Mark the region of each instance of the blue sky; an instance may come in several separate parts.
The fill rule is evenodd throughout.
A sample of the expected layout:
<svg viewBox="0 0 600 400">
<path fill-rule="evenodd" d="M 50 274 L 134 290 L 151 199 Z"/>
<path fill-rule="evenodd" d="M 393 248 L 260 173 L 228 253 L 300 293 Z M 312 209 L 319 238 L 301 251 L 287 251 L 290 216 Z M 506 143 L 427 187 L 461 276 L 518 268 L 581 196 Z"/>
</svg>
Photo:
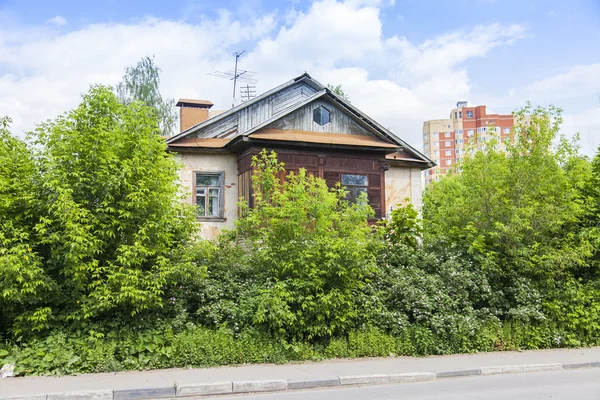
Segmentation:
<svg viewBox="0 0 600 400">
<path fill-rule="evenodd" d="M 422 120 L 445 117 L 459 98 L 506 113 L 530 100 L 536 104 L 555 104 L 565 109 L 565 135 L 581 132 L 583 150 L 590 155 L 600 143 L 600 62 L 600 0 L 520 0 L 416 0 L 218 1 L 84 1 L 0 0 L 0 114 L 11 114 L 17 134 L 77 104 L 80 95 L 92 83 L 116 84 L 125 67 L 152 53 L 163 70 L 163 93 L 170 97 L 195 97 L 211 99 L 221 109 L 230 104 L 228 82 L 217 81 L 206 73 L 231 68 L 233 50 L 248 50 L 242 66 L 258 72 L 259 93 L 306 71 L 325 83 L 342 83 L 354 103 L 419 148 Z"/>
</svg>

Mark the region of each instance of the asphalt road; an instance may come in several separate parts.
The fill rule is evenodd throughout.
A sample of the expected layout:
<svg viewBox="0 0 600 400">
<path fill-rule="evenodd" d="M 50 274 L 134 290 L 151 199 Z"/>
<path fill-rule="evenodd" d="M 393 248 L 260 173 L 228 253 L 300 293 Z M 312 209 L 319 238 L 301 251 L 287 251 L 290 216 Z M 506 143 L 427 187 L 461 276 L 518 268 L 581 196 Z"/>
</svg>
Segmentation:
<svg viewBox="0 0 600 400">
<path fill-rule="evenodd" d="M 306 399 L 323 400 L 332 400 L 341 399 L 346 400 L 401 399 L 428 400 L 440 399 L 449 400 L 524 400 L 541 399 L 564 400 L 600 400 L 600 369 L 596 368 L 589 369 L 524 373 L 511 375 L 481 376 L 438 380 L 430 382 L 351 387 L 345 388 L 272 393 L 245 395 L 211 397 L 211 399 L 228 400 L 302 400 Z M 202 400 L 208 399 L 204 396 Z"/>
</svg>

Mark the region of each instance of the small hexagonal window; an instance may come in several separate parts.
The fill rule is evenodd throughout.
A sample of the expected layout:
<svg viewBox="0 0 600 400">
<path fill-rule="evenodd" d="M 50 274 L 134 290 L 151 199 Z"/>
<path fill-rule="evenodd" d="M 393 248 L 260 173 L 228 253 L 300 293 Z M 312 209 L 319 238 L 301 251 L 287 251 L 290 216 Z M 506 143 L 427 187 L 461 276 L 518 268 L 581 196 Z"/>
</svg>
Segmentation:
<svg viewBox="0 0 600 400">
<path fill-rule="evenodd" d="M 330 111 L 326 108 L 322 106 L 319 106 L 313 110 L 313 121 L 322 126 L 325 125 L 330 122 Z"/>
</svg>

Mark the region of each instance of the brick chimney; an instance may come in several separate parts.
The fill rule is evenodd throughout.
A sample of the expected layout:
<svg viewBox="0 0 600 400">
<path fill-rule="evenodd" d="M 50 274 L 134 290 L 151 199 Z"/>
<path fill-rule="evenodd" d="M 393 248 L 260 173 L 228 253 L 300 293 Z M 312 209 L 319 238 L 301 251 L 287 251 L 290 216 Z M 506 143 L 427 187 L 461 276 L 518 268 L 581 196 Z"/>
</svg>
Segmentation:
<svg viewBox="0 0 600 400">
<path fill-rule="evenodd" d="M 180 108 L 180 132 L 181 132 L 202 122 L 209 118 L 209 110 L 213 105 L 213 103 L 207 100 L 179 99 L 176 106 Z"/>
</svg>

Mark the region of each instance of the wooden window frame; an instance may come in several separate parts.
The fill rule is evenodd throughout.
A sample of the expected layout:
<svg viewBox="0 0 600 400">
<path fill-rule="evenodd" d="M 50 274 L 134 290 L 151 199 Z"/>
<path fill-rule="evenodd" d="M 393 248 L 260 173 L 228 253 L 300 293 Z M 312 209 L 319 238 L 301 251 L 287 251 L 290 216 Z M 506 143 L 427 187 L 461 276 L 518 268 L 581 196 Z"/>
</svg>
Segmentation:
<svg viewBox="0 0 600 400">
<path fill-rule="evenodd" d="M 365 189 L 365 193 L 367 193 L 367 201 L 369 201 L 369 175 L 362 173 L 340 173 L 340 182 L 343 188 L 349 192 L 351 197 L 349 200 L 355 204 L 358 198 L 357 193 L 357 188 Z M 344 184 L 343 181 L 343 176 L 345 175 L 361 176 L 366 178 L 366 185 L 362 185 Z"/>
<path fill-rule="evenodd" d="M 218 222 L 222 222 L 226 221 L 224 214 L 225 190 L 225 171 L 193 171 L 192 200 L 194 205 L 198 204 L 197 203 L 197 175 L 214 176 L 218 176 L 219 200 L 219 207 L 218 216 L 201 216 L 197 215 L 197 221 Z M 207 202 L 209 196 L 207 192 Z"/>
</svg>

